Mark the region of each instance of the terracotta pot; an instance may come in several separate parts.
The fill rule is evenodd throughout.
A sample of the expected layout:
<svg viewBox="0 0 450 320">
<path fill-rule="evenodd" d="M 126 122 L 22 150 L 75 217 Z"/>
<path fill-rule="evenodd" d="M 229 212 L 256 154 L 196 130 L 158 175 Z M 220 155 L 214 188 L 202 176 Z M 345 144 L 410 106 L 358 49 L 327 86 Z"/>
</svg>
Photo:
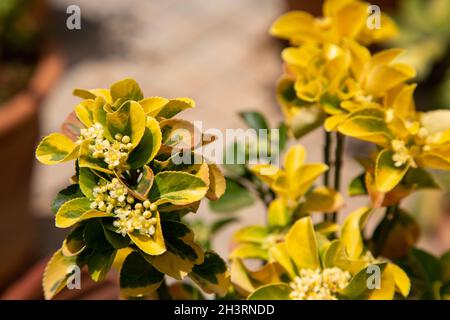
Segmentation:
<svg viewBox="0 0 450 320">
<path fill-rule="evenodd" d="M 38 62 L 34 73 L 28 84 L 27 88 L 0 106 L 0 175 L 1 179 L 0 188 L 0 255 L 2 262 L 0 266 L 0 291 L 32 261 L 33 257 L 34 225 L 32 215 L 29 207 L 30 187 L 30 181 L 35 148 L 38 137 L 38 113 L 42 100 L 55 83 L 63 68 L 62 54 L 52 46 L 47 46 Z"/>
</svg>

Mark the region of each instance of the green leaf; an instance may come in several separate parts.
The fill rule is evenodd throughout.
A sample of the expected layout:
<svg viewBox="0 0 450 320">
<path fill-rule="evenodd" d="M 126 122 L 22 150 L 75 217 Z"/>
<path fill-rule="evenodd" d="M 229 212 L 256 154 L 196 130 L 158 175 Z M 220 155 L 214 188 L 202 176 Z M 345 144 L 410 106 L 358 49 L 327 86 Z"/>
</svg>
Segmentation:
<svg viewBox="0 0 450 320">
<path fill-rule="evenodd" d="M 450 281 L 450 251 L 448 251 L 441 256 L 440 260 L 442 267 L 443 274 L 442 278 L 444 282 L 446 282 Z"/>
<path fill-rule="evenodd" d="M 214 222 L 211 226 L 211 236 L 213 236 L 218 232 L 220 231 L 225 227 L 232 223 L 239 221 L 240 220 L 236 217 L 229 217 L 227 218 L 219 219 L 215 221 Z"/>
<path fill-rule="evenodd" d="M 42 282 L 43 286 L 45 299 L 47 300 L 51 299 L 66 286 L 66 282 L 71 273 L 71 268 L 76 265 L 76 256 L 68 257 L 64 256 L 60 250 L 57 250 L 48 263 L 45 269 Z"/>
<path fill-rule="evenodd" d="M 351 299 L 362 299 L 366 298 L 367 300 L 367 295 L 370 294 L 370 291 L 375 291 L 378 289 L 371 289 L 373 290 L 368 289 L 367 280 L 373 274 L 366 269 L 373 265 L 380 266 L 380 271 L 382 274 L 387 265 L 386 263 L 374 263 L 367 267 L 364 268 L 354 275 L 347 287 L 341 292 L 346 298 Z M 382 280 L 380 281 L 382 286 L 386 284 Z"/>
<path fill-rule="evenodd" d="M 126 247 L 130 244 L 130 240 L 128 236 L 123 236 L 119 233 L 115 232 L 115 228 L 112 224 L 112 223 L 108 224 L 108 222 L 103 222 L 102 224 L 105 237 L 112 247 L 116 249 L 121 249 Z"/>
<path fill-rule="evenodd" d="M 283 122 L 282 122 L 278 125 L 279 135 L 279 153 L 280 153 L 285 149 L 288 139 L 288 126 Z"/>
<path fill-rule="evenodd" d="M 179 280 L 183 279 L 191 271 L 195 264 L 203 262 L 204 256 L 203 250 L 194 241 L 194 234 L 187 226 L 180 222 L 167 220 L 162 222 L 163 234 L 167 249 L 163 254 L 154 256 L 145 255 L 145 259 L 151 263 L 157 270 Z"/>
<path fill-rule="evenodd" d="M 106 119 L 107 128 L 110 135 L 113 137 L 118 133 L 120 134 L 130 136 L 133 147 L 136 147 L 140 142 L 144 134 L 146 126 L 146 118 L 143 109 L 140 104 L 134 101 L 127 101 L 121 105 L 119 109 L 112 113 L 108 113 Z"/>
<path fill-rule="evenodd" d="M 146 297 L 156 290 L 160 285 L 164 278 L 164 274 L 161 273 L 156 269 L 138 252 L 133 252 L 127 256 L 120 271 L 120 282 L 121 294 L 125 297 Z"/>
<path fill-rule="evenodd" d="M 81 221 L 93 218 L 100 217 L 109 217 L 113 215 L 108 213 L 90 209 L 90 200 L 86 198 L 76 198 L 71 200 L 64 203 L 59 209 L 57 213 L 55 218 L 56 226 L 60 228 L 66 228 L 71 226 Z"/>
<path fill-rule="evenodd" d="M 420 168 L 410 168 L 405 175 L 403 179 L 402 183 L 417 190 L 420 189 L 440 189 L 439 185 L 430 173 L 424 169 Z"/>
<path fill-rule="evenodd" d="M 84 239 L 86 243 L 87 247 L 97 250 L 105 250 L 112 249 L 110 242 L 106 239 L 103 227 L 101 221 L 98 219 L 92 219 L 87 222 L 84 231 Z"/>
<path fill-rule="evenodd" d="M 413 248 L 410 253 L 412 259 L 419 265 L 422 274 L 430 287 L 437 281 L 441 281 L 443 272 L 440 262 L 437 258 L 423 250 L 417 249 L 418 248 Z"/>
<path fill-rule="evenodd" d="M 243 112 L 239 112 L 240 117 L 242 118 L 249 127 L 255 129 L 255 130 L 264 129 L 268 130 L 269 128 L 267 122 L 265 118 L 260 112 L 254 111 L 247 111 Z"/>
<path fill-rule="evenodd" d="M 162 134 L 157 121 L 153 118 L 147 118 L 147 124 L 142 138 L 136 148 L 133 149 L 128 158 L 127 161 L 131 168 L 134 169 L 141 167 L 151 161 L 155 157 L 159 150 L 161 146 Z"/>
<path fill-rule="evenodd" d="M 369 116 L 356 116 L 349 118 L 339 126 L 339 132 L 345 135 L 353 137 L 362 140 L 374 143 L 386 147 L 390 145 L 390 141 L 392 137 L 391 133 L 384 120 L 375 117 Z"/>
<path fill-rule="evenodd" d="M 298 97 L 294 87 L 295 80 L 288 77 L 284 77 L 279 80 L 277 85 L 276 92 L 276 96 L 278 103 L 282 106 L 287 108 L 300 107 L 306 107 L 310 104 L 307 102 L 302 100 Z"/>
<path fill-rule="evenodd" d="M 313 105 L 307 107 L 299 108 L 299 111 L 291 118 L 290 128 L 295 138 L 298 139 L 309 133 L 322 125 L 322 124 L 325 119 L 325 115 L 319 105 Z"/>
<path fill-rule="evenodd" d="M 397 209 L 396 213 L 384 218 L 374 231 L 371 241 L 374 243 L 375 248 L 377 248 L 379 254 L 394 261 L 405 257 L 408 255 L 411 249 L 419 239 L 420 235 L 420 227 L 412 216 L 402 209 Z"/>
<path fill-rule="evenodd" d="M 175 98 L 177 99 L 172 99 L 158 112 L 157 116 L 160 117 L 167 119 L 171 118 L 180 112 L 187 109 L 196 107 L 195 106 L 195 102 L 191 99 L 187 98 Z"/>
<path fill-rule="evenodd" d="M 396 166 L 393 157 L 394 153 L 389 150 L 384 150 L 379 153 L 376 162 L 375 174 L 375 178 L 376 188 L 381 192 L 388 192 L 392 190 L 396 186 L 397 186 L 405 175 L 409 168 L 409 165 L 403 165 L 399 167 Z"/>
<path fill-rule="evenodd" d="M 42 139 L 38 146 L 36 150 L 36 158 L 42 163 L 47 165 L 56 164 L 76 159 L 78 151 L 78 146 L 71 140 L 66 136 L 60 133 L 52 133 Z"/>
<path fill-rule="evenodd" d="M 194 175 L 183 172 L 167 171 L 156 174 L 153 185 L 150 191 L 149 198 L 152 202 L 156 201 L 157 204 L 170 203 L 177 205 L 186 205 L 198 201 L 204 197 L 208 189 L 208 187 L 202 179 Z"/>
<path fill-rule="evenodd" d="M 86 140 L 81 143 L 78 158 L 78 163 L 81 169 L 82 168 L 89 168 L 106 173 L 111 174 L 112 174 L 112 171 L 108 169 L 108 167 L 107 163 L 103 161 L 104 160 L 98 158 L 94 158 L 90 150 L 89 151 L 90 141 Z"/>
<path fill-rule="evenodd" d="M 288 284 L 271 284 L 263 286 L 259 288 L 248 297 L 248 300 L 290 300 L 290 294 L 292 290 Z"/>
<path fill-rule="evenodd" d="M 138 101 L 143 99 L 143 94 L 137 82 L 132 79 L 128 78 L 119 81 L 111 85 L 110 89 L 112 101 L 116 101 L 117 99 L 121 99 Z"/>
<path fill-rule="evenodd" d="M 193 269 L 189 276 L 195 282 L 207 293 L 214 293 L 220 296 L 224 296 L 227 292 L 230 284 L 230 279 L 226 264 L 220 256 L 214 252 L 209 251 L 205 253 L 205 255 L 203 263 L 196 265 Z"/>
<path fill-rule="evenodd" d="M 91 254 L 86 258 L 87 262 L 88 269 L 90 276 L 93 280 L 97 282 L 103 280 L 106 276 L 111 268 L 113 262 L 117 251 L 112 248 L 104 250 L 93 250 Z"/>
<path fill-rule="evenodd" d="M 367 190 L 365 184 L 365 173 L 363 173 L 357 176 L 358 177 L 353 178 L 349 185 L 348 190 L 349 197 L 350 196 L 367 195 Z"/>
<path fill-rule="evenodd" d="M 138 171 L 139 175 L 139 179 L 136 183 L 132 185 L 120 177 L 119 178 L 124 185 L 126 185 L 130 193 L 136 198 L 142 201 L 146 200 L 154 181 L 154 176 L 153 172 L 149 167 L 145 165 Z"/>
<path fill-rule="evenodd" d="M 84 233 L 84 226 L 78 226 L 70 232 L 63 242 L 61 250 L 64 256 L 75 256 L 82 252 L 85 249 L 86 245 L 83 235 Z"/>
<path fill-rule="evenodd" d="M 88 168 L 83 167 L 79 169 L 79 173 L 78 177 L 79 181 L 79 186 L 83 194 L 87 197 L 92 199 L 93 197 L 93 189 L 97 186 L 99 179 L 99 177 Z"/>
<path fill-rule="evenodd" d="M 241 209 L 252 205 L 255 201 L 253 197 L 249 191 L 230 178 L 226 178 L 226 186 L 225 191 L 221 198 L 213 202 L 209 202 L 209 205 L 212 210 L 216 212 L 228 212 L 237 211 Z"/>
<path fill-rule="evenodd" d="M 82 193 L 78 184 L 73 184 L 59 192 L 53 201 L 51 208 L 52 211 L 55 215 L 59 209 L 64 203 L 73 199 L 83 197 L 83 193 Z"/>
</svg>

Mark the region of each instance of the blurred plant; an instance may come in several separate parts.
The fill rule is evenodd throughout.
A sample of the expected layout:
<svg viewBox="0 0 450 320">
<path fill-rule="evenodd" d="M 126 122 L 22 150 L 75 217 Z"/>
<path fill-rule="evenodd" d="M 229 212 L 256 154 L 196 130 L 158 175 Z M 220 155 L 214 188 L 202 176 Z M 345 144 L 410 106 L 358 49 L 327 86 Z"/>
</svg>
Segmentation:
<svg viewBox="0 0 450 320">
<path fill-rule="evenodd" d="M 46 268 L 43 281 L 45 297 L 49 300 L 63 288 L 71 274 L 69 266 L 87 267 L 93 281 L 101 281 L 113 265 L 120 270 L 121 296 L 128 298 L 147 297 L 157 290 L 160 298 L 171 297 L 165 282 L 166 275 L 178 280 L 188 276 L 207 293 L 226 294 L 229 280 L 225 263 L 215 252 L 203 250 L 194 240 L 194 234 L 183 221 L 186 214 L 196 212 L 202 198 L 217 199 L 224 193 L 225 183 L 222 174 L 215 164 L 209 163 L 200 155 L 193 153 L 193 149 L 207 140 L 202 134 L 198 142 L 183 134 L 186 130 L 194 135 L 194 127 L 190 122 L 173 117 L 183 110 L 194 107 L 194 101 L 187 98 L 168 99 L 160 97 L 145 98 L 137 83 L 130 78 L 114 83 L 109 89 L 75 90 L 74 94 L 84 99 L 63 126 L 63 133 L 53 133 L 43 139 L 36 150 L 37 159 L 44 164 L 54 164 L 74 160 L 76 173 L 72 178 L 72 184 L 58 194 L 52 206 L 57 228 L 73 228 L 60 249 L 53 256 Z M 196 158 L 196 162 L 177 164 L 170 159 L 185 153 Z"/>
<path fill-rule="evenodd" d="M 253 299 L 391 299 L 404 297 L 419 298 L 448 298 L 447 253 L 437 264 L 431 278 L 428 274 L 432 256 L 415 248 L 420 235 L 420 228 L 412 216 L 400 207 L 402 200 L 417 190 L 440 188 L 426 168 L 450 170 L 450 112 L 442 110 L 425 113 L 416 112 L 413 96 L 416 85 L 405 83 L 416 76 L 414 68 L 397 60 L 403 50 L 391 49 L 372 54 L 365 46 L 392 38 L 398 31 L 389 18 L 382 14 L 380 29 L 369 29 L 366 23 L 369 19 L 368 2 L 329 0 L 324 2 L 322 18 L 315 18 L 304 12 L 290 12 L 277 19 L 271 27 L 270 34 L 290 41 L 291 47 L 283 49 L 284 73 L 277 86 L 276 95 L 284 114 L 289 134 L 298 139 L 319 127 L 324 127 L 324 165 L 301 170 L 306 155 L 299 145 L 288 150 L 283 170 L 265 163 L 249 168 L 273 193 L 268 205 L 267 226 L 248 226 L 235 233 L 234 241 L 237 245 L 231 255 L 231 277 L 235 292 L 241 296 Z M 385 207 L 385 213 L 372 234 L 364 238 L 361 230 L 369 216 L 371 209 L 363 208 L 349 215 L 341 227 L 335 223 L 343 201 L 340 195 L 345 136 L 372 143 L 374 152 L 358 159 L 364 169 L 363 173 L 354 178 L 349 186 L 349 195 L 369 195 L 373 207 Z M 382 270 L 380 289 L 372 290 L 367 286 L 369 268 L 377 266 Z M 258 259 L 264 264 L 260 269 L 252 270 L 246 265 L 246 259 Z M 324 186 L 309 189 L 316 178 L 323 173 Z M 324 213 L 322 219 L 310 213 L 316 211 Z M 262 168 L 273 169 L 270 174 L 262 172 Z M 309 181 L 306 187 L 301 182 L 305 180 Z"/>
<path fill-rule="evenodd" d="M 42 46 L 43 35 L 46 30 L 45 15 L 45 6 L 46 2 L 43 0 L 4 0 L 0 2 L 0 66 L 2 70 L 0 78 L 0 102 L 6 100 L 25 86 L 31 74 Z"/>
<path fill-rule="evenodd" d="M 343 224 L 340 238 L 330 241 L 319 230 L 315 230 L 312 220 L 308 216 L 299 219 L 291 226 L 284 239 L 275 243 L 266 249 L 269 254 L 268 264 L 256 272 L 249 271 L 240 260 L 236 260 L 232 268 L 232 281 L 244 296 L 250 293 L 249 300 L 270 299 L 319 300 L 351 299 L 393 299 L 395 292 L 407 297 L 410 287 L 409 277 L 398 266 L 385 260 L 375 259 L 365 245 L 360 229 L 365 223 L 371 210 L 367 208 L 362 208 L 350 214 Z M 381 277 L 381 288 L 371 290 L 366 283 L 369 268 L 379 268 Z"/>
<path fill-rule="evenodd" d="M 450 9 L 450 2 L 446 0 L 404 0 L 400 2 L 400 7 L 397 16 L 400 31 L 399 36 L 392 41 L 390 45 L 407 49 L 406 53 L 401 57 L 401 61 L 412 65 L 417 71 L 417 81 L 421 84 L 419 94 L 423 101 L 429 104 L 425 107 L 442 108 L 447 108 L 450 104 Z"/>
</svg>

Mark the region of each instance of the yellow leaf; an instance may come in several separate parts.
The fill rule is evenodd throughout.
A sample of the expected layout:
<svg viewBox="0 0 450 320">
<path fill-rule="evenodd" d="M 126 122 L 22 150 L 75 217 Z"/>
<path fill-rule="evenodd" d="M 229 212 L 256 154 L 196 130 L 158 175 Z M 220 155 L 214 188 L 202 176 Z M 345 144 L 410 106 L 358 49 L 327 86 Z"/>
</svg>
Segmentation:
<svg viewBox="0 0 450 320">
<path fill-rule="evenodd" d="M 375 182 L 377 190 L 381 192 L 387 192 L 391 191 L 394 187 L 398 185 L 408 170 L 410 165 L 407 164 L 397 167 L 393 159 L 394 153 L 389 150 L 382 150 L 379 154 L 376 161 L 375 176 Z"/>
<path fill-rule="evenodd" d="M 225 177 L 219 168 L 216 164 L 208 164 L 209 172 L 209 188 L 206 194 L 206 197 L 210 200 L 217 200 L 225 193 L 226 185 Z"/>
<path fill-rule="evenodd" d="M 239 259 L 232 259 L 230 263 L 230 274 L 231 282 L 239 294 L 243 296 L 247 296 L 247 295 L 255 290 L 255 285 L 249 274 L 249 272 L 243 262 Z"/>
<path fill-rule="evenodd" d="M 306 268 L 314 270 L 320 268 L 320 264 L 317 244 L 312 221 L 310 217 L 305 217 L 298 220 L 291 228 L 286 236 L 286 244 L 289 255 L 291 257 L 298 269 L 302 269 Z"/>
<path fill-rule="evenodd" d="M 351 213 L 348 216 L 345 220 L 342 227 L 341 238 L 341 243 L 345 248 L 349 258 L 352 259 L 358 259 L 363 252 L 364 248 L 364 243 L 361 231 L 365 224 L 371 212 L 370 208 L 363 207 Z"/>
<path fill-rule="evenodd" d="M 109 89 L 101 89 L 103 88 L 95 89 L 81 89 L 77 88 L 73 90 L 73 95 L 77 96 L 84 99 L 96 99 L 96 97 L 100 97 L 104 99 L 107 103 L 111 103 L 112 101 L 111 95 Z"/>
<path fill-rule="evenodd" d="M 268 185 L 271 186 L 275 181 L 282 173 L 281 169 L 273 165 L 269 164 L 257 164 L 252 166 L 251 165 L 250 169 L 255 175 Z"/>
<path fill-rule="evenodd" d="M 353 38 L 366 26 L 367 14 L 367 4 L 359 1 L 356 1 L 349 3 L 336 12 L 335 18 L 335 22 L 340 36 L 345 37 Z"/>
<path fill-rule="evenodd" d="M 116 270 L 120 271 L 121 268 L 127 256 L 134 251 L 133 249 L 129 247 L 124 247 L 126 248 L 118 249 L 117 251 L 112 265 Z"/>
<path fill-rule="evenodd" d="M 44 138 L 40 143 L 37 148 L 36 153 L 36 157 L 41 163 L 50 165 L 68 161 L 76 159 L 79 148 L 75 143 L 66 136 L 60 133 L 52 133 Z"/>
<path fill-rule="evenodd" d="M 61 228 L 65 228 L 70 227 L 81 221 L 93 218 L 102 217 L 112 217 L 113 213 L 109 213 L 90 209 L 90 205 L 91 201 L 86 198 L 76 198 L 71 200 L 64 203 L 59 209 L 55 217 L 55 223 L 56 227 Z"/>
<path fill-rule="evenodd" d="M 304 163 L 305 159 L 306 159 L 307 155 L 306 149 L 301 145 L 296 145 L 292 147 L 287 151 L 284 161 L 284 167 L 287 175 L 289 179 L 293 178 L 295 174 Z"/>
<path fill-rule="evenodd" d="M 386 268 L 387 269 L 383 272 L 388 272 L 392 273 L 392 276 L 394 280 L 395 286 L 397 290 L 402 296 L 406 298 L 407 297 L 409 293 L 411 288 L 411 284 L 410 280 L 408 276 L 401 268 L 396 265 L 392 263 L 389 263 Z"/>
<path fill-rule="evenodd" d="M 288 209 L 282 199 L 274 199 L 270 204 L 268 210 L 268 224 L 271 226 L 282 226 L 280 227 L 286 226 L 289 222 L 291 217 L 289 213 Z"/>
<path fill-rule="evenodd" d="M 318 177 L 328 170 L 328 166 L 324 164 L 320 163 L 312 163 L 308 164 L 304 164 L 297 170 L 292 178 L 289 182 L 290 189 L 297 197 L 305 194 L 313 184 Z"/>
<path fill-rule="evenodd" d="M 170 100 L 162 97 L 149 97 L 139 101 L 139 103 L 142 107 L 146 115 L 152 117 L 156 117 L 158 114 L 164 107 L 169 101 Z"/>
<path fill-rule="evenodd" d="M 310 34 L 313 29 L 314 21 L 314 17 L 308 13 L 301 11 L 293 11 L 285 14 L 279 17 L 272 25 L 270 29 L 270 34 L 277 37 L 284 39 L 298 38 L 303 35 Z"/>
<path fill-rule="evenodd" d="M 44 291 L 44 295 L 46 300 L 50 300 L 66 286 L 66 282 L 71 272 L 71 268 L 76 265 L 76 256 L 68 257 L 64 256 L 60 249 L 54 253 L 54 254 L 48 263 L 45 269 L 42 282 L 43 287 Z"/>
<path fill-rule="evenodd" d="M 90 127 L 94 125 L 93 115 L 93 111 L 95 103 L 93 99 L 87 99 L 89 100 L 84 100 L 75 107 L 75 112 L 77 117 L 86 127 Z"/>
<path fill-rule="evenodd" d="M 365 141 L 371 142 L 379 145 L 383 147 L 387 147 L 390 145 L 391 137 L 392 136 L 384 120 L 371 116 L 357 116 L 355 117 L 349 118 L 341 124 L 338 128 L 339 132 L 345 135 L 349 136 Z"/>
<path fill-rule="evenodd" d="M 155 233 L 151 236 L 142 235 L 133 233 L 127 233 L 135 245 L 145 253 L 151 255 L 159 255 L 165 252 L 166 248 L 162 231 L 159 211 L 156 216 L 157 222 L 155 229 Z"/>
<path fill-rule="evenodd" d="M 293 280 L 296 276 L 296 270 L 294 265 L 289 255 L 286 242 L 282 242 L 277 244 L 269 249 L 269 253 L 271 258 L 280 264 L 286 271 Z"/>
<path fill-rule="evenodd" d="M 303 205 L 303 209 L 307 212 L 332 212 L 342 208 L 344 204 L 344 200 L 341 194 L 335 190 L 322 186 L 317 187 L 305 196 L 305 201 Z"/>
<path fill-rule="evenodd" d="M 151 256 L 146 255 L 145 257 L 156 269 L 162 273 L 166 274 L 171 277 L 178 280 L 182 280 L 187 274 L 191 272 L 194 265 L 201 263 L 203 259 L 204 255 L 203 250 L 196 244 L 192 241 L 187 241 L 183 240 L 184 243 L 188 245 L 193 249 L 194 249 L 199 259 L 191 261 L 177 254 L 167 250 L 161 255 Z"/>
<path fill-rule="evenodd" d="M 443 170 L 450 170 L 450 154 L 448 157 L 444 157 L 443 155 L 432 152 L 428 152 L 424 153 L 416 159 L 418 164 L 421 166 L 423 166 L 434 169 Z"/>
</svg>

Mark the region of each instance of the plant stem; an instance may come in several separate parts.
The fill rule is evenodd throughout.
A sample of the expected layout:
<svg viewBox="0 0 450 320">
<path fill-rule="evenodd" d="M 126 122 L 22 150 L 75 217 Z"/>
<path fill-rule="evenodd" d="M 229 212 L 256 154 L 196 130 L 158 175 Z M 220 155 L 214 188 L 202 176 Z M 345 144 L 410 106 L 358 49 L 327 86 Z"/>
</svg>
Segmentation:
<svg viewBox="0 0 450 320">
<path fill-rule="evenodd" d="M 340 191 L 341 183 L 341 170 L 343 161 L 344 149 L 345 139 L 344 135 L 340 134 L 341 133 L 336 132 L 336 146 L 335 153 L 334 174 L 334 189 L 339 192 Z M 332 213 L 332 221 L 335 222 L 337 221 L 337 211 L 336 211 Z"/>
<path fill-rule="evenodd" d="M 173 299 L 169 291 L 166 281 L 164 278 L 161 284 L 158 288 L 157 290 L 158 296 L 160 300 L 173 300 Z"/>
<path fill-rule="evenodd" d="M 323 155 L 323 159 L 324 163 L 328 166 L 329 169 L 323 174 L 323 182 L 324 186 L 329 187 L 330 187 L 330 183 L 331 165 L 331 161 L 330 157 L 331 153 L 332 140 L 331 133 L 327 131 L 324 130 L 324 142 Z M 324 213 L 323 221 L 324 220 L 325 221 L 329 220 L 329 215 L 328 213 Z"/>
</svg>

